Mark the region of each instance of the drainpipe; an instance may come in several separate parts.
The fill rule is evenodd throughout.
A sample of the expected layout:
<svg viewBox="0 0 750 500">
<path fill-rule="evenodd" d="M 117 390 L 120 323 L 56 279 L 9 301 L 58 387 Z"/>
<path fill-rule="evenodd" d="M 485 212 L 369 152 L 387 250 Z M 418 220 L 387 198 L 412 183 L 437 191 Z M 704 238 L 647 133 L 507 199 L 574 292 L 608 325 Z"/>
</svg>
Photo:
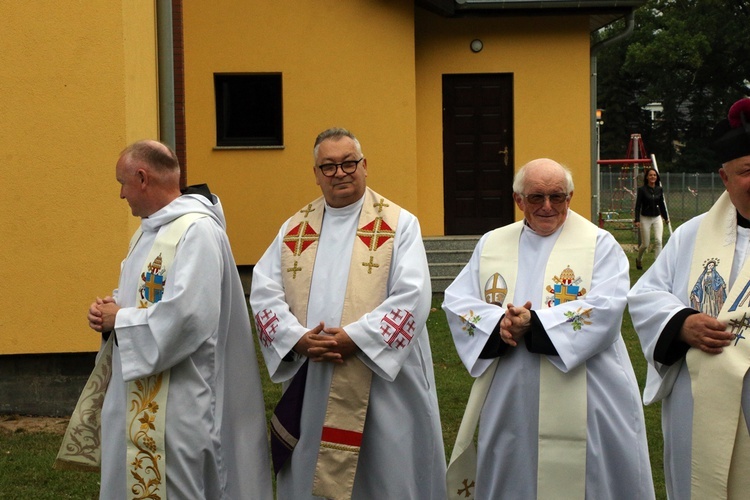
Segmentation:
<svg viewBox="0 0 750 500">
<path fill-rule="evenodd" d="M 591 70 L 590 85 L 590 111 L 591 123 L 590 121 L 591 151 L 590 156 L 592 160 L 591 173 L 591 190 L 592 194 L 591 207 L 592 218 L 595 224 L 600 212 L 600 172 L 597 160 L 597 132 L 596 128 L 597 90 L 597 54 L 604 48 L 612 44 L 620 41 L 630 36 L 634 30 L 634 12 L 632 9 L 626 16 L 626 26 L 623 31 L 607 39 L 600 41 L 592 46 L 590 52 L 590 66 Z"/>
<path fill-rule="evenodd" d="M 157 64 L 158 68 L 159 131 L 160 140 L 175 150 L 176 146 L 175 117 L 174 76 L 172 5 L 172 0 L 157 0 L 156 5 L 158 56 Z"/>
</svg>

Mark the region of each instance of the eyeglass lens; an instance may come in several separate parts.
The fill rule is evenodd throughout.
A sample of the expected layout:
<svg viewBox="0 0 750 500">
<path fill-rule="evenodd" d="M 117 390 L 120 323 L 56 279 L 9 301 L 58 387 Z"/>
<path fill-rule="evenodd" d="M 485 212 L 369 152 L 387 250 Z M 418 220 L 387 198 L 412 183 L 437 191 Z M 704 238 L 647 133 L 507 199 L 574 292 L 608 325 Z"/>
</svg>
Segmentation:
<svg viewBox="0 0 750 500">
<path fill-rule="evenodd" d="M 547 195 L 538 193 L 531 193 L 533 194 L 524 195 L 527 201 L 532 204 L 544 204 L 545 199 L 549 199 L 551 203 L 556 204 L 562 203 L 567 200 L 567 194 L 563 193 L 555 193 Z"/>
<path fill-rule="evenodd" d="M 356 170 L 359 163 L 362 159 L 358 160 L 350 160 L 339 163 L 329 163 L 320 165 L 319 167 L 322 173 L 326 176 L 331 177 L 335 175 L 340 166 L 342 170 L 345 174 L 351 174 Z"/>
</svg>

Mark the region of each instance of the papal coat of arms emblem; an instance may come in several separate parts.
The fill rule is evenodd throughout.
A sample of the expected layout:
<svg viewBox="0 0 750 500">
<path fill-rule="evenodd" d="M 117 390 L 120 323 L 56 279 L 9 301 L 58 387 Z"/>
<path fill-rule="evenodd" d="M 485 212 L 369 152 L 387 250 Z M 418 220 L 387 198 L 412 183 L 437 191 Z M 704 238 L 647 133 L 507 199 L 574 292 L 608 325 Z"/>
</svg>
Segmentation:
<svg viewBox="0 0 750 500">
<path fill-rule="evenodd" d="M 553 276 L 554 285 L 546 287 L 546 291 L 553 295 L 547 297 L 547 302 L 549 307 L 576 300 L 586 294 L 586 289 L 579 286 L 582 281 L 580 277 L 576 277 L 574 271 L 568 266 L 561 272 L 560 276 Z"/>
<path fill-rule="evenodd" d="M 142 283 L 139 288 L 140 297 L 148 303 L 154 304 L 160 301 L 163 295 L 164 287 L 166 284 L 166 269 L 162 267 L 162 257 L 160 253 L 147 267 L 147 271 L 141 274 L 141 279 Z"/>
</svg>

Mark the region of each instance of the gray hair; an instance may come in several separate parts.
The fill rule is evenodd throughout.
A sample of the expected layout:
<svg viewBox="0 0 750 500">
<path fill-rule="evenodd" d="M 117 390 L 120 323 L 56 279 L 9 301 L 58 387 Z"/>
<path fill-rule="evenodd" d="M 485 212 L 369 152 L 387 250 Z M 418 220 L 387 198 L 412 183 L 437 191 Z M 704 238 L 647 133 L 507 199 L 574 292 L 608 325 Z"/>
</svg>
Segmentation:
<svg viewBox="0 0 750 500">
<path fill-rule="evenodd" d="M 317 162 L 317 158 L 320 144 L 326 140 L 339 140 L 344 137 L 350 138 L 354 142 L 358 154 L 362 157 L 361 145 L 355 135 L 346 129 L 338 127 L 332 127 L 320 133 L 317 137 L 315 141 L 313 153 L 314 157 L 314 162 Z"/>
<path fill-rule="evenodd" d="M 551 163 L 557 166 L 564 174 L 566 182 L 566 190 L 568 195 L 574 191 L 574 184 L 571 172 L 569 168 L 553 160 L 545 159 L 539 159 L 537 160 L 532 160 L 521 167 L 515 175 L 512 188 L 514 193 L 519 194 L 524 194 L 525 182 L 525 177 L 529 169 L 539 165 L 542 161 Z"/>
</svg>

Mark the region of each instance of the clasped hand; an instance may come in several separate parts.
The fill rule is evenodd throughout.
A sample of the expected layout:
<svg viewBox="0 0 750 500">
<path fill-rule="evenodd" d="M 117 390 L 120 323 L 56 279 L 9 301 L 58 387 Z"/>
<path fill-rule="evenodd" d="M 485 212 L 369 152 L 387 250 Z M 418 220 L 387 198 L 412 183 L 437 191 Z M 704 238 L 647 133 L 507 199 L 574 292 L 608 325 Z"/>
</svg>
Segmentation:
<svg viewBox="0 0 750 500">
<path fill-rule="evenodd" d="M 529 300 L 524 305 L 519 307 L 512 304 L 508 303 L 505 314 L 500 323 L 500 331 L 501 339 L 507 344 L 513 347 L 517 346 L 519 340 L 531 329 L 531 315 L 530 310 L 532 306 Z"/>
<path fill-rule="evenodd" d="M 115 302 L 114 297 L 108 296 L 102 299 L 97 297 L 90 307 L 87 316 L 90 328 L 100 333 L 114 330 L 115 320 L 117 312 L 120 308 Z"/>
<path fill-rule="evenodd" d="M 322 322 L 314 328 L 303 335 L 294 347 L 294 351 L 301 355 L 309 358 L 315 362 L 320 362 L 343 363 L 344 359 L 356 353 L 357 349 L 356 345 L 343 328 L 337 327 L 326 328 L 324 323 Z"/>
</svg>

